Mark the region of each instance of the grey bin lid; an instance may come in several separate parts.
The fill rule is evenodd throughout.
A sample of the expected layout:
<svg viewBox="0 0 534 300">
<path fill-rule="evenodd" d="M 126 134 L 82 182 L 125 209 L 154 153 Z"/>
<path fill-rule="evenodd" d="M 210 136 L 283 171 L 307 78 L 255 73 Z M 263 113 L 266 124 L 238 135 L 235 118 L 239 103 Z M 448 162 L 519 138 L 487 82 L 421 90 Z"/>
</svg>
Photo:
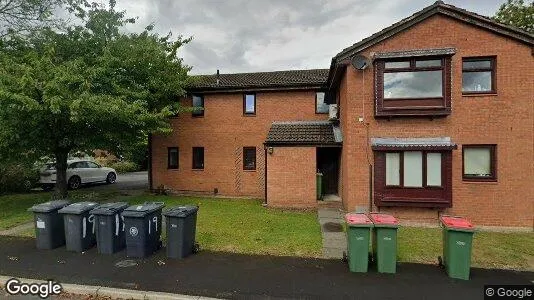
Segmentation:
<svg viewBox="0 0 534 300">
<path fill-rule="evenodd" d="M 98 207 L 92 210 L 91 211 L 90 213 L 94 215 L 114 215 L 121 212 L 126 208 L 130 205 L 129 204 L 125 202 L 117 202 L 113 203 L 108 203 L 102 204 Z"/>
<path fill-rule="evenodd" d="M 99 204 L 94 202 L 77 202 L 79 203 L 74 203 L 59 210 L 58 212 L 62 214 L 69 214 L 78 215 L 89 211 L 97 207 L 98 207 Z"/>
<path fill-rule="evenodd" d="M 145 203 L 137 205 L 134 205 L 130 206 L 123 211 L 122 216 L 127 217 L 145 217 L 145 216 L 163 208 L 166 205 L 162 202 L 152 202 L 150 203 Z"/>
<path fill-rule="evenodd" d="M 175 217 L 184 218 L 197 212 L 198 210 L 198 206 L 180 206 L 178 207 L 173 207 L 163 213 L 163 215 L 167 216 L 168 217 Z"/>
<path fill-rule="evenodd" d="M 58 210 L 70 204 L 70 202 L 66 200 L 54 200 L 56 201 L 51 201 L 43 203 L 37 204 L 28 209 L 28 211 L 39 213 L 46 213 Z"/>
</svg>

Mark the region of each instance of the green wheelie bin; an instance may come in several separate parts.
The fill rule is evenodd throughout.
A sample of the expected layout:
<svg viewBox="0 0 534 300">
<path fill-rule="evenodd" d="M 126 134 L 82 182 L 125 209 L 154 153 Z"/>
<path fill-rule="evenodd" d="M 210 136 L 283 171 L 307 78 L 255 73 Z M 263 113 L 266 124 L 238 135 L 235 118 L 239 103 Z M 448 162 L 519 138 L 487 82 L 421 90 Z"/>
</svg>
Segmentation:
<svg viewBox="0 0 534 300">
<path fill-rule="evenodd" d="M 443 255 L 441 263 L 442 263 L 449 277 L 458 279 L 469 280 L 471 260 L 472 242 L 474 231 L 474 226 L 467 220 L 461 217 L 445 216 L 441 216 L 440 223 L 442 227 L 443 241 Z"/>
<path fill-rule="evenodd" d="M 397 253 L 397 230 L 399 226 L 397 219 L 391 215 L 378 213 L 370 213 L 370 218 L 372 221 L 374 226 L 373 235 L 373 257 L 377 264 L 377 270 L 381 273 L 396 273 Z"/>
<path fill-rule="evenodd" d="M 345 215 L 347 235 L 347 241 L 348 251 L 347 256 L 350 272 L 367 272 L 368 270 L 370 232 L 373 224 L 367 215 L 360 213 L 349 213 Z"/>
</svg>

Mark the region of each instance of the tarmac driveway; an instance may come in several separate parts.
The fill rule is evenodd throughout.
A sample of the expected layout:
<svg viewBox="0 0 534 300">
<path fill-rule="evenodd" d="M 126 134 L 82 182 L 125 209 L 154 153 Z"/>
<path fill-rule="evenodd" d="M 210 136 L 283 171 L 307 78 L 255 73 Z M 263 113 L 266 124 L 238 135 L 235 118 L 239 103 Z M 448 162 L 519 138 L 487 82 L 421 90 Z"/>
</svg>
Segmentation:
<svg viewBox="0 0 534 300">
<path fill-rule="evenodd" d="M 139 172 L 135 172 L 118 174 L 116 183 L 112 184 L 92 184 L 82 187 L 82 189 L 97 190 L 117 190 L 121 191 L 138 190 L 148 190 L 149 187 L 148 182 L 148 171 L 143 171 Z"/>
<path fill-rule="evenodd" d="M 99 255 L 94 248 L 83 253 L 67 252 L 64 247 L 54 250 L 36 250 L 34 239 L 7 237 L 0 237 L 0 275 L 39 279 L 53 279 L 59 282 L 142 290 L 236 299 L 367 299 L 484 299 L 484 284 L 532 284 L 534 273 L 498 270 L 472 269 L 470 281 L 455 280 L 448 278 L 443 270 L 433 265 L 409 264 L 399 264 L 397 274 L 380 274 L 371 268 L 370 273 L 358 274 L 349 272 L 347 264 L 339 260 L 314 259 L 293 257 L 280 257 L 208 252 L 204 251 L 182 260 L 174 260 L 165 258 L 165 248 L 148 259 L 126 259 L 124 251 L 113 255 Z"/>
</svg>

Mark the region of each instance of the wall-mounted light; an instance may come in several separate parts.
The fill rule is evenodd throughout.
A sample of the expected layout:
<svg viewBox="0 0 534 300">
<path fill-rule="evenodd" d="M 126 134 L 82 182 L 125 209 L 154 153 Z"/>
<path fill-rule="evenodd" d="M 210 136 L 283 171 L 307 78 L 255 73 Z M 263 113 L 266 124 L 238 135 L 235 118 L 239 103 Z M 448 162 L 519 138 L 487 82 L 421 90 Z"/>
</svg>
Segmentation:
<svg viewBox="0 0 534 300">
<path fill-rule="evenodd" d="M 268 149 L 267 149 L 269 154 L 271 154 L 272 155 L 274 151 L 274 148 L 272 147 L 268 147 Z"/>
</svg>

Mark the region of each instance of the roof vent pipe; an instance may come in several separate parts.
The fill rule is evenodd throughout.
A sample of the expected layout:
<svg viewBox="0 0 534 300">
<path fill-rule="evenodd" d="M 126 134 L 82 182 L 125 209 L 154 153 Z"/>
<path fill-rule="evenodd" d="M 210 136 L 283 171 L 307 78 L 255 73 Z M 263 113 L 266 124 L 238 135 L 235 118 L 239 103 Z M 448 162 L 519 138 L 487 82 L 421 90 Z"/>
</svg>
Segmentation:
<svg viewBox="0 0 534 300">
<path fill-rule="evenodd" d="M 220 83 L 220 73 L 219 69 L 217 69 L 216 78 L 216 84 L 219 85 Z"/>
</svg>

